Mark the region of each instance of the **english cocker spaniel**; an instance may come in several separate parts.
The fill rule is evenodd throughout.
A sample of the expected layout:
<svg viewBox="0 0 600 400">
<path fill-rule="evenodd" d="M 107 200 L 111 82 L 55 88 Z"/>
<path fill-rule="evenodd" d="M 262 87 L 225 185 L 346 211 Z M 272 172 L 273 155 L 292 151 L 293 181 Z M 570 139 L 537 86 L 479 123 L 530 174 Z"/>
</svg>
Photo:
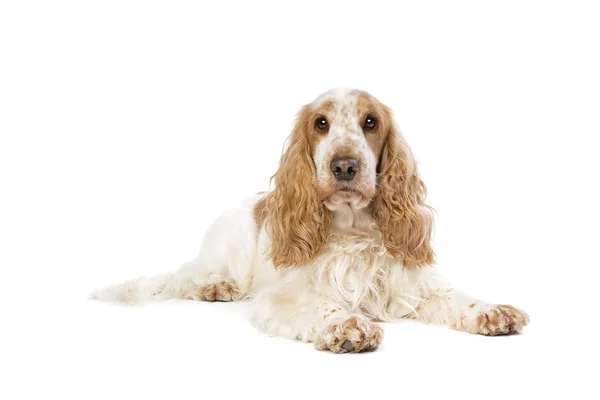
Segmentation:
<svg viewBox="0 0 600 400">
<path fill-rule="evenodd" d="M 199 255 L 175 272 L 151 278 L 140 278 L 94 292 L 92 298 L 129 303 L 151 300 L 180 299 L 207 301 L 227 301 L 252 299 L 252 321 L 261 330 L 271 334 L 313 343 L 317 349 L 341 353 L 370 351 L 378 347 L 383 337 L 382 328 L 375 322 L 407 318 L 447 326 L 453 329 L 482 335 L 503 335 L 520 331 L 529 321 L 526 313 L 510 305 L 489 304 L 457 291 L 438 275 L 430 242 L 433 224 L 432 209 L 425 203 L 426 191 L 411 150 L 395 124 L 390 109 L 364 91 L 336 89 L 326 92 L 301 109 L 276 173 L 274 190 L 256 195 L 217 219 L 207 231 Z"/>
</svg>

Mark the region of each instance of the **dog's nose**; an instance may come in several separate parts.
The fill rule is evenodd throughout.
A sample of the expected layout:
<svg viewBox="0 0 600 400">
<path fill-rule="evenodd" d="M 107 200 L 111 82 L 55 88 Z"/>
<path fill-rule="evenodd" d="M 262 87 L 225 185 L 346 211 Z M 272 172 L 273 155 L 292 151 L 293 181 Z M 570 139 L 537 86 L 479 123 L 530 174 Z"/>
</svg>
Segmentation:
<svg viewBox="0 0 600 400">
<path fill-rule="evenodd" d="M 330 169 L 337 180 L 341 180 L 348 181 L 354 179 L 355 176 L 359 169 L 359 164 L 358 160 L 350 158 L 336 158 L 332 160 L 330 165 Z"/>
</svg>

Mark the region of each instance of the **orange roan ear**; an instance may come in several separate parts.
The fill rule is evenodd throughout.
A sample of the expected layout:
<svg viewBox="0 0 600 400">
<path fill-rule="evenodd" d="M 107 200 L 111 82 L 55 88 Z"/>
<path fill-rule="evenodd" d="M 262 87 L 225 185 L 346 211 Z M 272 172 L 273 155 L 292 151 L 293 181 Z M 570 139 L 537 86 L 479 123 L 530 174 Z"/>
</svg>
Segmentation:
<svg viewBox="0 0 600 400">
<path fill-rule="evenodd" d="M 316 186 L 316 169 L 311 154 L 309 143 L 306 135 L 308 120 L 308 111 L 305 107 L 300 112 L 287 149 L 281 157 L 279 169 L 274 176 L 275 188 L 266 198 L 266 228 L 270 235 L 272 242 L 270 256 L 275 267 L 298 266 L 308 263 L 323 248 L 327 241 L 331 226 L 331 213 L 325 207 L 317 195 Z"/>
<path fill-rule="evenodd" d="M 389 253 L 395 257 L 401 257 L 405 267 L 411 267 L 435 264 L 435 255 L 430 244 L 433 225 L 432 209 L 425 204 L 426 192 L 426 186 L 420 179 L 415 159 L 409 147 L 400 134 L 392 124 L 383 150 L 379 167 L 378 186 L 378 191 L 373 203 L 373 209 L 372 214 L 382 233 L 385 245 Z"/>
</svg>

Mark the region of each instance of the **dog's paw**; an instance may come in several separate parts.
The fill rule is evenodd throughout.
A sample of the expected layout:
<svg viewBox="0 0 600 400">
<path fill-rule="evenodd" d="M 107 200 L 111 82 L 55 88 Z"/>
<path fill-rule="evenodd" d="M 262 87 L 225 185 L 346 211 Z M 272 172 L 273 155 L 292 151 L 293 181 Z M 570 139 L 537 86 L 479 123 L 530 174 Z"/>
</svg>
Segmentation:
<svg viewBox="0 0 600 400">
<path fill-rule="evenodd" d="M 193 294 L 186 298 L 190 300 L 207 301 L 221 301 L 225 302 L 232 301 L 238 293 L 238 290 L 235 284 L 227 282 L 219 282 L 219 283 L 200 286 Z"/>
<path fill-rule="evenodd" d="M 477 304 L 473 306 L 461 316 L 461 321 L 458 327 L 470 333 L 479 334 L 490 336 L 503 335 L 507 335 L 520 332 L 529 321 L 528 315 L 523 311 L 509 305 L 489 305 L 485 304 L 479 305 Z"/>
<path fill-rule="evenodd" d="M 355 353 L 375 350 L 379 345 L 383 336 L 383 330 L 377 325 L 371 323 L 360 317 L 355 316 L 342 320 L 334 321 L 323 330 L 316 340 L 315 345 L 318 350 L 329 350 L 335 353 Z"/>
</svg>

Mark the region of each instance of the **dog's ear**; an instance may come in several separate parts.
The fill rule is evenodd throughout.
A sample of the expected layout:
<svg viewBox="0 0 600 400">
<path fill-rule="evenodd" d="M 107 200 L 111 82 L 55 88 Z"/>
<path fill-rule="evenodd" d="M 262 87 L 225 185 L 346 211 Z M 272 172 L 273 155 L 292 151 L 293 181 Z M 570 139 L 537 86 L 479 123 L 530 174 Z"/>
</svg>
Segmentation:
<svg viewBox="0 0 600 400">
<path fill-rule="evenodd" d="M 430 244 L 433 226 L 432 209 L 425 203 L 426 193 L 426 187 L 419 175 L 416 161 L 409 146 L 401 135 L 399 130 L 390 118 L 386 142 L 383 148 L 379 166 L 378 185 L 378 190 L 374 200 L 372 214 L 382 234 L 385 245 L 389 253 L 395 257 L 401 258 L 405 267 L 430 265 L 435 263 L 435 256 Z"/>
<path fill-rule="evenodd" d="M 266 228 L 270 236 L 272 244 L 270 255 L 275 267 L 298 266 L 308 263 L 323 248 L 328 238 L 331 226 L 331 213 L 325 207 L 317 195 L 316 184 L 316 169 L 313 161 L 307 135 L 309 109 L 305 106 L 298 115 L 295 127 L 289 138 L 288 146 L 282 155 L 279 168 L 274 176 L 275 188 L 266 198 L 265 212 L 266 216 Z"/>
</svg>

